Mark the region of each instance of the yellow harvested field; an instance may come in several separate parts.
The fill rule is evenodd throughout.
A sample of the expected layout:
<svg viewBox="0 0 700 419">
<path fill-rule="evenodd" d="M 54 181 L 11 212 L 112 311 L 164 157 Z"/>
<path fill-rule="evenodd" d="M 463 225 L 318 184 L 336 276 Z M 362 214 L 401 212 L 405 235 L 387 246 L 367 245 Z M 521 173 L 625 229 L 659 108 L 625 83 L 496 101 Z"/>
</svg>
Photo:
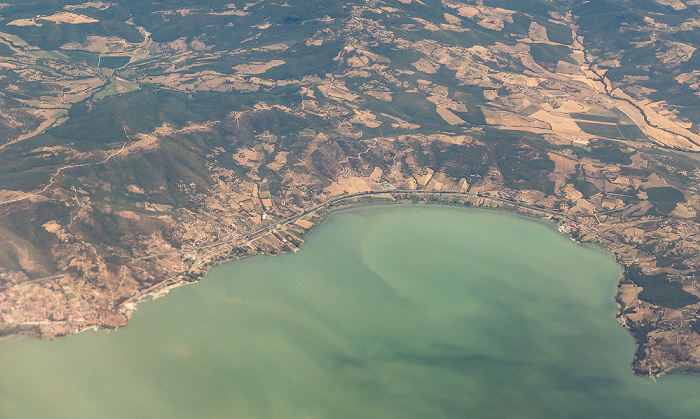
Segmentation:
<svg viewBox="0 0 700 419">
<path fill-rule="evenodd" d="M 99 21 L 99 20 L 83 15 L 67 12 L 60 12 L 53 15 L 44 17 L 36 18 L 38 19 L 50 21 L 59 24 L 63 23 L 72 24 L 94 23 Z"/>
<path fill-rule="evenodd" d="M 524 128 L 531 129 L 550 130 L 550 125 L 546 123 L 536 120 L 514 113 L 506 111 L 496 111 L 481 109 L 484 115 L 487 123 L 490 125 L 498 125 L 502 128 L 507 129 L 519 129 Z"/>
<path fill-rule="evenodd" d="M 555 168 L 554 172 L 566 174 L 572 174 L 576 172 L 577 160 L 565 157 L 561 155 L 552 152 L 548 152 L 548 156 L 555 164 Z"/>
<path fill-rule="evenodd" d="M 643 289 L 632 284 L 620 284 L 620 290 L 619 297 L 621 301 L 625 307 L 630 307 L 637 299 L 637 293 Z"/>
<path fill-rule="evenodd" d="M 456 125 L 463 124 L 466 122 L 460 118 L 448 109 L 441 106 L 437 106 L 437 112 L 445 121 L 451 125 Z"/>
<path fill-rule="evenodd" d="M 219 12 L 212 12 L 206 13 L 210 15 L 223 16 L 245 16 L 250 15 L 250 12 L 248 12 L 241 10 L 227 10 L 229 11 Z"/>
<path fill-rule="evenodd" d="M 13 45 L 20 47 L 26 47 L 30 45 L 28 43 L 21 38 L 15 35 L 7 34 L 9 33 L 0 32 L 0 38 L 8 42 Z"/>
<path fill-rule="evenodd" d="M 138 138 L 138 141 L 132 141 L 128 143 L 123 151 L 122 150 L 121 156 L 124 156 L 130 153 L 141 151 L 145 151 L 152 150 L 158 148 L 159 138 L 153 135 L 147 134 L 136 134 L 134 137 Z"/>
<path fill-rule="evenodd" d="M 577 64 L 572 64 L 568 62 L 564 61 L 559 61 L 555 72 L 559 74 L 574 75 L 580 74 L 581 70 L 581 66 Z"/>
<path fill-rule="evenodd" d="M 141 216 L 131 211 L 125 211 L 127 210 L 123 211 L 116 211 L 113 213 L 123 218 L 135 221 L 139 221 Z"/>
<path fill-rule="evenodd" d="M 74 10 L 79 9 L 94 8 L 98 10 L 105 10 L 110 7 L 112 4 L 101 2 L 103 1 L 89 1 L 84 3 L 75 5 L 66 5 L 62 8 L 65 10 Z"/>
<path fill-rule="evenodd" d="M 333 99 L 343 99 L 352 102 L 356 100 L 359 96 L 349 91 L 344 85 L 338 84 L 332 84 L 328 83 L 317 86 L 318 90 L 326 96 Z"/>
<path fill-rule="evenodd" d="M 684 10 L 687 8 L 684 3 L 679 0 L 654 0 L 659 4 L 672 7 L 675 10 Z"/>
<path fill-rule="evenodd" d="M 6 24 L 8 25 L 25 27 L 23 26 L 43 26 L 43 24 L 39 23 L 37 23 L 35 19 L 31 18 L 32 19 L 21 18 L 23 19 L 16 19 Z"/>
<path fill-rule="evenodd" d="M 54 221 L 48 221 L 42 225 L 47 232 L 55 234 L 57 232 L 61 229 L 61 225 L 58 222 Z"/>
<path fill-rule="evenodd" d="M 282 151 L 284 152 L 279 152 L 275 157 L 275 161 L 268 164 L 267 167 L 271 169 L 276 171 L 282 168 L 287 161 L 287 155 L 291 152 Z"/>
<path fill-rule="evenodd" d="M 654 173 L 652 173 L 648 178 L 646 182 L 642 183 L 641 187 L 645 189 L 655 187 L 664 187 L 668 186 L 668 184 L 665 180 Z"/>
<path fill-rule="evenodd" d="M 453 15 L 447 13 L 443 13 L 445 14 L 443 15 L 446 21 L 451 24 L 455 24 L 456 25 L 461 23 L 461 19 Z"/>
<path fill-rule="evenodd" d="M 475 7 L 471 6 L 463 6 L 465 7 L 460 7 L 458 10 L 458 14 L 465 17 L 470 18 L 470 19 L 479 14 L 479 10 Z"/>
<path fill-rule="evenodd" d="M 362 111 L 360 110 L 355 110 L 355 116 L 349 122 L 356 124 L 361 124 L 366 126 L 369 128 L 376 128 L 380 126 L 381 122 L 376 120 L 376 116 L 367 110 Z"/>
<path fill-rule="evenodd" d="M 549 41 L 547 34 L 547 31 L 545 27 L 533 21 L 530 25 L 529 29 L 529 33 L 528 35 L 531 40 L 538 42 L 545 42 Z"/>
<path fill-rule="evenodd" d="M 695 210 L 688 205 L 684 203 L 678 203 L 676 207 L 672 212 L 672 215 L 680 218 L 684 218 L 688 219 L 696 217 L 697 213 Z"/>
<path fill-rule="evenodd" d="M 483 93 L 483 95 L 485 99 L 490 101 L 495 100 L 498 96 L 497 91 L 495 90 L 484 90 Z"/>
<path fill-rule="evenodd" d="M 427 169 L 420 172 L 414 175 L 418 185 L 425 187 L 429 182 L 435 172 L 432 169 L 428 168 Z"/>
<path fill-rule="evenodd" d="M 586 113 L 591 110 L 590 106 L 584 104 L 580 102 L 572 100 L 567 100 L 558 108 L 561 112 L 572 113 Z"/>
<path fill-rule="evenodd" d="M 571 57 L 580 65 L 584 63 L 585 61 L 585 52 L 582 50 L 576 50 L 572 52 Z"/>
<path fill-rule="evenodd" d="M 426 30 L 434 31 L 439 30 L 441 28 L 421 18 L 412 17 L 412 19 L 423 25 Z"/>
<path fill-rule="evenodd" d="M 389 118 L 394 120 L 397 122 L 391 124 L 392 128 L 397 129 L 395 128 L 408 129 L 416 129 L 420 128 L 420 125 L 416 124 L 410 123 L 395 116 L 389 114 L 383 113 L 379 114 L 385 118 Z"/>
<path fill-rule="evenodd" d="M 439 65 L 432 62 L 422 57 L 420 60 L 412 64 L 417 70 L 425 73 L 432 74 L 436 73 Z"/>
<path fill-rule="evenodd" d="M 374 97 L 380 100 L 388 102 L 392 101 L 392 92 L 380 91 L 367 91 L 366 94 L 370 96 Z"/>
<path fill-rule="evenodd" d="M 571 184 L 569 183 L 570 184 L 566 184 L 563 191 L 566 198 L 574 203 L 583 197 L 583 194 L 579 191 Z"/>
<path fill-rule="evenodd" d="M 363 56 L 353 56 L 347 60 L 347 62 L 350 66 L 355 67 L 363 67 L 369 64 L 369 60 L 367 57 Z"/>
<path fill-rule="evenodd" d="M 172 209 L 172 206 L 165 204 L 146 203 L 146 209 L 149 210 L 154 210 L 160 212 L 164 212 Z"/>
<path fill-rule="evenodd" d="M 297 219 L 295 222 L 295 224 L 305 229 L 309 229 L 309 228 L 313 227 L 314 223 L 310 221 L 302 219 Z"/>
<path fill-rule="evenodd" d="M 326 190 L 333 196 L 340 195 L 344 193 L 351 193 L 364 192 L 372 190 L 369 184 L 369 179 L 361 177 L 352 176 L 344 178 L 339 178 L 337 182 L 333 182 Z"/>
<path fill-rule="evenodd" d="M 268 70 L 275 67 L 280 66 L 286 63 L 284 60 L 273 60 L 267 63 L 259 62 L 252 62 L 248 64 L 240 64 L 232 68 L 237 71 L 237 73 L 242 75 L 259 74 L 263 74 Z"/>
<path fill-rule="evenodd" d="M 372 173 L 369 177 L 370 180 L 374 182 L 379 182 L 383 174 L 383 170 L 381 168 L 377 167 L 375 167 Z"/>
<path fill-rule="evenodd" d="M 540 110 L 529 116 L 532 118 L 546 123 L 551 126 L 552 130 L 569 132 L 573 133 L 577 133 L 582 132 L 578 126 L 573 119 L 572 119 L 567 115 L 555 115 L 544 110 Z"/>
<path fill-rule="evenodd" d="M 487 29 L 498 31 L 503 30 L 505 23 L 513 23 L 512 15 L 516 13 L 510 10 L 499 8 L 482 7 L 481 14 L 484 17 L 477 24 Z"/>
<path fill-rule="evenodd" d="M 254 163 L 258 163 L 264 157 L 262 153 L 256 150 L 252 149 L 239 149 L 238 152 L 233 155 L 234 160 L 236 160 L 240 164 L 244 166 L 251 167 L 258 166 Z"/>
<path fill-rule="evenodd" d="M 437 107 L 441 107 L 446 108 L 453 111 L 460 112 L 468 112 L 466 106 L 462 103 L 449 98 L 437 95 L 432 95 L 427 98 L 428 101 L 437 105 Z"/>
</svg>

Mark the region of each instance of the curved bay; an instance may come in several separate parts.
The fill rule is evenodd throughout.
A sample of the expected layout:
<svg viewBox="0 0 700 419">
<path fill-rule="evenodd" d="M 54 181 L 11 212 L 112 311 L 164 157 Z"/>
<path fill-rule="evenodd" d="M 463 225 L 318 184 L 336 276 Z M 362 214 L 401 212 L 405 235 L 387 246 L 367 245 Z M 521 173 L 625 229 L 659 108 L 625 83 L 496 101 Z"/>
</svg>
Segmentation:
<svg viewBox="0 0 700 419">
<path fill-rule="evenodd" d="M 49 342 L 27 339 L 11 339 L 0 343 L 0 417 L 109 418 L 135 417 L 358 418 L 461 417 L 576 418 L 687 418 L 700 416 L 700 378 L 670 375 L 655 382 L 633 376 L 629 368 L 634 349 L 632 338 L 616 323 L 613 297 L 619 270 L 609 255 L 597 249 L 574 244 L 546 223 L 493 211 L 404 205 L 347 211 L 330 217 L 299 253 L 249 259 L 215 267 L 202 283 L 173 290 L 167 298 L 141 304 L 128 327 L 115 333 L 91 332 Z"/>
</svg>

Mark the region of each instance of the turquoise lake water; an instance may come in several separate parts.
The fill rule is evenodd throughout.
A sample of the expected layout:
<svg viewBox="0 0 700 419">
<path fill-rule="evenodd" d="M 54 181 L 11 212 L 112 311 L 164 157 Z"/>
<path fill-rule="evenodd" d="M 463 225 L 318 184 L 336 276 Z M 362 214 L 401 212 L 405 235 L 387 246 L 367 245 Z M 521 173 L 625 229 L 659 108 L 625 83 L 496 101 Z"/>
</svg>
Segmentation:
<svg viewBox="0 0 700 419">
<path fill-rule="evenodd" d="M 633 376 L 629 368 L 635 348 L 631 336 L 616 323 L 614 296 L 620 271 L 609 255 L 597 249 L 574 244 L 548 224 L 494 211 L 408 204 L 347 211 L 331 216 L 298 253 L 271 257 L 256 257 L 216 267 L 201 283 L 173 290 L 168 297 L 140 304 L 128 327 L 115 332 L 91 331 L 51 342 L 19 337 L 0 342 L 0 418 L 700 418 L 700 377 L 664 376 L 657 382 Z"/>
</svg>

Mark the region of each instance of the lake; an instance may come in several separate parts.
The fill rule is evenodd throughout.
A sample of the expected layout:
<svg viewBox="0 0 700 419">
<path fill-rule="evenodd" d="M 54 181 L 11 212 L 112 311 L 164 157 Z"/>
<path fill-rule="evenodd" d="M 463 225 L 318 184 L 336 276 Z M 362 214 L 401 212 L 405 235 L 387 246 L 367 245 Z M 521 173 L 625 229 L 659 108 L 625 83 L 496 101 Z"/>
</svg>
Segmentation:
<svg viewBox="0 0 700 419">
<path fill-rule="evenodd" d="M 608 253 L 571 242 L 550 224 L 497 211 L 409 204 L 344 211 L 330 216 L 298 253 L 245 259 L 214 268 L 201 283 L 175 289 L 167 297 L 140 304 L 127 327 L 116 332 L 92 331 L 53 341 L 17 337 L 0 342 L 0 418 L 482 418 L 700 418 L 700 377 L 674 375 L 661 377 L 658 382 L 634 376 L 629 367 L 635 350 L 631 336 L 616 323 L 614 297 L 620 270 Z"/>
</svg>

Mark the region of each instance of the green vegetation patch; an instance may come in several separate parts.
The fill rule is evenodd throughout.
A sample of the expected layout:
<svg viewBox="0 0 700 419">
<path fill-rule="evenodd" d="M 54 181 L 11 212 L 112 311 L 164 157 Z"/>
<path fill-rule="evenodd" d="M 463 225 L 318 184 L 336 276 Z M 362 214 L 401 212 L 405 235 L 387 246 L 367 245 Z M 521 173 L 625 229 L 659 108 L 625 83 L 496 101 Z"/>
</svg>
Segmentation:
<svg viewBox="0 0 700 419">
<path fill-rule="evenodd" d="M 561 24 L 548 22 L 543 22 L 544 26 L 546 27 L 548 39 L 553 42 L 569 45 L 573 43 L 572 30 L 568 25 Z"/>
<path fill-rule="evenodd" d="M 138 84 L 124 80 L 125 81 L 113 79 L 107 87 L 93 95 L 93 99 L 98 100 L 102 99 L 106 97 L 136 90 L 140 89 L 139 88 Z"/>
<path fill-rule="evenodd" d="M 624 138 L 620 130 L 616 124 L 604 124 L 591 122 L 575 121 L 581 130 L 589 134 L 601 137 L 613 139 L 620 139 Z"/>
<path fill-rule="evenodd" d="M 22 266 L 19 262 L 19 256 L 18 256 L 15 248 L 11 245 L 9 240 L 4 237 L 0 236 L 3 240 L 0 243 L 0 265 L 9 270 L 22 270 Z"/>
<path fill-rule="evenodd" d="M 51 175 L 45 172 L 28 171 L 19 173 L 14 172 L 4 173 L 0 173 L 0 184 L 3 188 L 11 190 L 16 190 L 29 191 L 34 189 L 38 186 L 47 184 L 49 182 Z"/>
<path fill-rule="evenodd" d="M 675 269 L 686 269 L 683 264 L 687 260 L 694 256 L 693 254 L 684 255 L 676 256 L 665 256 L 660 254 L 656 256 L 656 266 L 660 268 L 664 268 L 671 267 Z"/>
<path fill-rule="evenodd" d="M 7 326 L 1 329 L 0 330 L 0 339 L 7 336 L 11 336 L 23 334 L 33 334 L 37 336 L 40 335 L 41 332 L 38 325 L 18 325 L 14 326 Z"/>
<path fill-rule="evenodd" d="M 240 103 L 235 96 L 222 94 L 196 93 L 190 100 L 186 94 L 162 90 L 154 90 L 146 86 L 142 89 L 118 95 L 109 96 L 93 103 L 82 102 L 72 107 L 68 113 L 70 119 L 63 124 L 47 131 L 46 135 L 55 138 L 57 143 L 73 143 L 75 148 L 81 151 L 96 148 L 102 148 L 112 143 L 126 141 L 124 130 L 135 132 L 149 132 L 166 122 L 177 128 L 181 127 L 191 121 L 201 122 L 210 118 L 223 118 L 235 105 Z M 121 86 L 128 88 L 127 84 Z"/>
<path fill-rule="evenodd" d="M 554 193 L 554 183 L 549 178 L 549 173 L 554 170 L 555 164 L 542 149 L 546 143 L 536 138 L 533 134 L 529 133 L 523 135 L 513 131 L 488 129 L 484 138 L 489 144 L 491 160 L 496 163 L 502 174 L 506 186 L 515 189 L 529 189 L 538 190 L 548 194 Z"/>
<path fill-rule="evenodd" d="M 69 57 L 72 62 L 79 63 L 84 63 L 88 65 L 93 67 L 97 67 L 99 58 L 99 54 L 82 51 L 64 50 L 63 53 Z"/>
<path fill-rule="evenodd" d="M 611 116 L 598 114 L 580 113 L 570 113 L 571 118 L 578 120 L 591 121 L 599 122 L 616 123 L 619 121 L 619 118 L 615 116 Z"/>
<path fill-rule="evenodd" d="M 632 163 L 630 157 L 633 153 L 624 153 L 616 143 L 612 142 L 597 142 L 589 151 L 578 147 L 574 147 L 574 151 L 578 157 L 586 156 L 598 160 L 603 163 L 624 165 Z"/>
<path fill-rule="evenodd" d="M 632 336 L 637 344 L 637 349 L 634 356 L 634 361 L 637 362 L 642 360 L 647 357 L 646 351 L 646 347 L 648 343 L 648 334 L 656 328 L 650 324 L 641 322 L 638 323 L 634 322 L 630 322 L 629 327 L 629 331 Z"/>
<path fill-rule="evenodd" d="M 530 53 L 535 60 L 539 62 L 550 63 L 555 64 L 561 61 L 567 62 L 575 65 L 576 63 L 571 56 L 571 50 L 568 48 L 563 46 L 543 44 L 530 44 Z"/>
<path fill-rule="evenodd" d="M 594 195 L 595 195 L 601 191 L 592 183 L 588 181 L 584 180 L 573 180 L 572 182 L 575 188 L 582 193 L 585 199 L 587 199 Z"/>
<path fill-rule="evenodd" d="M 648 138 L 639 127 L 632 122 L 625 114 L 618 110 L 614 115 L 593 114 L 583 113 L 570 113 L 571 117 L 584 132 L 602 137 L 614 139 L 624 139 L 633 141 L 640 140 L 648 140 Z"/>
<path fill-rule="evenodd" d="M 124 66 L 130 62 L 131 58 L 130 56 L 102 56 L 99 60 L 99 67 L 103 68 L 116 69 Z"/>
<path fill-rule="evenodd" d="M 430 153 L 427 157 L 424 155 L 418 156 L 418 161 L 437 167 L 446 174 L 457 179 L 462 178 L 470 179 L 471 177 L 480 175 L 488 170 L 488 166 L 486 163 L 488 159 L 486 147 L 477 145 L 453 145 L 445 146 L 443 143 L 433 142 L 430 148 Z M 420 146 L 417 146 L 416 151 L 420 150 Z"/>
<path fill-rule="evenodd" d="M 88 36 L 114 36 L 126 39 L 129 42 L 137 43 L 143 41 L 143 37 L 136 27 L 120 20 L 100 20 L 99 22 L 85 23 L 77 25 L 55 23 L 43 20 L 41 26 L 25 26 L 3 25 L 3 31 L 16 35 L 23 39 L 28 43 L 46 51 L 57 50 L 62 46 L 68 43 L 84 43 Z M 35 16 L 41 13 L 29 11 L 30 15 Z M 27 18 L 27 14 L 22 13 L 23 17 Z M 54 14 L 54 10 L 46 14 Z M 3 12 L 9 9 L 5 8 Z"/>
<path fill-rule="evenodd" d="M 529 116 L 539 111 L 541 109 L 536 105 L 530 105 L 523 110 L 519 112 L 525 116 Z"/>
<path fill-rule="evenodd" d="M 11 48 L 10 48 L 6 45 L 2 43 L 0 43 L 0 56 L 7 57 L 14 55 L 14 53 Z"/>
<path fill-rule="evenodd" d="M 29 251 L 32 258 L 41 261 L 45 266 L 51 264 L 50 249 L 59 239 L 41 226 L 45 223 L 54 219 L 63 225 L 67 225 L 70 219 L 70 208 L 62 204 L 54 202 L 45 202 L 41 205 L 28 207 L 17 211 L 9 211 L 0 218 L 0 243 L 21 243 Z M 10 257 L 19 256 L 13 252 L 13 254 L 5 254 Z"/>
<path fill-rule="evenodd" d="M 636 125 L 618 124 L 617 126 L 621 133 L 625 139 L 634 141 L 635 140 L 643 140 L 648 141 L 648 138 L 640 128 Z"/>
<path fill-rule="evenodd" d="M 634 125 L 634 121 L 626 114 L 618 108 L 614 106 L 611 110 L 614 114 L 618 116 L 620 125 L 621 124 L 632 125 Z"/>
<path fill-rule="evenodd" d="M 681 283 L 677 282 L 672 282 L 667 279 L 667 274 L 663 273 L 654 275 L 647 275 L 643 273 L 638 265 L 634 265 L 625 269 L 625 276 L 643 289 L 638 296 L 639 299 L 658 306 L 676 309 L 700 302 L 700 298 L 684 290 Z"/>
<path fill-rule="evenodd" d="M 645 190 L 649 201 L 653 203 L 656 210 L 660 213 L 668 215 L 675 209 L 678 203 L 685 202 L 685 197 L 681 191 L 672 187 L 653 187 Z"/>
</svg>

